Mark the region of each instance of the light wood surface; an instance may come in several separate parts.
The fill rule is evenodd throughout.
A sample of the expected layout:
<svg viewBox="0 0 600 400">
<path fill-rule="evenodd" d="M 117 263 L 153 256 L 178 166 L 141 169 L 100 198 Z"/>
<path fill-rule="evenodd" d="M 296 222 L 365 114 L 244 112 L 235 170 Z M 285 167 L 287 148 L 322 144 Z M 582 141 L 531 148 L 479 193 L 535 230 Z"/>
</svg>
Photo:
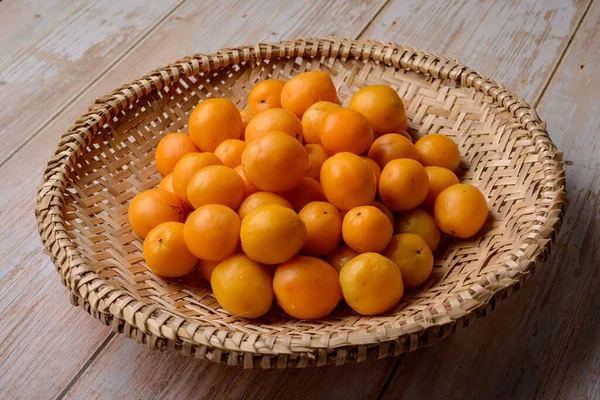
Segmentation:
<svg viewBox="0 0 600 400">
<path fill-rule="evenodd" d="M 45 27 L 33 27 L 31 10 L 37 1 L 30 0 L 21 8 L 10 5 L 25 26 L 18 40 L 0 39 L 0 53 L 11 55 L 0 59 L 0 81 L 14 80 L 0 87 L 0 135 L 4 144 L 0 149 L 0 215 L 4 216 L 0 245 L 0 398 L 197 398 L 374 398 L 380 395 L 391 398 L 436 398 L 535 397 L 590 398 L 599 395 L 600 361 L 597 297 L 599 284 L 598 267 L 600 165 L 597 133 L 600 129 L 598 77 L 600 5 L 581 1 L 467 2 L 424 1 L 300 2 L 222 2 L 203 8 L 201 2 L 109 2 L 82 7 L 74 3 L 62 13 L 47 5 Z M 36 185 L 61 133 L 97 97 L 152 68 L 195 52 L 209 52 L 228 45 L 303 36 L 333 35 L 394 41 L 450 56 L 514 89 L 531 104 L 539 103 L 539 115 L 548 122 L 550 135 L 565 155 L 570 203 L 561 234 L 550 259 L 518 293 L 499 305 L 497 311 L 433 347 L 396 359 L 374 360 L 359 365 L 325 369 L 249 371 L 202 362 L 170 352 L 156 353 L 112 333 L 83 311 L 69 306 L 67 294 L 46 255 L 42 255 L 32 212 Z M 136 18 L 113 18 L 107 32 L 91 24 L 115 14 L 115 7 L 131 7 Z M 41 58 L 56 73 L 42 81 L 36 62 Z M 72 37 L 83 25 L 91 28 L 79 41 Z M 34 66 L 14 73 L 16 61 Z M 440 27 L 435 30 L 421 28 L 424 20 Z M 0 33 L 4 32 L 2 11 L 6 1 L 0 4 Z"/>
</svg>

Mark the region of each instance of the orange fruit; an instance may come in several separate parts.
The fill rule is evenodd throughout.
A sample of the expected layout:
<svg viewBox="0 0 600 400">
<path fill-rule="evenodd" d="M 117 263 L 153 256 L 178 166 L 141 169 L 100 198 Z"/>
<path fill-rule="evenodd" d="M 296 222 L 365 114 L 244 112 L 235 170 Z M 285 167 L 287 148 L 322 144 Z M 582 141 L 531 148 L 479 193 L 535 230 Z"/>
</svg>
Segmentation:
<svg viewBox="0 0 600 400">
<path fill-rule="evenodd" d="M 196 257 L 187 249 L 183 236 L 184 224 L 180 222 L 175 222 L 171 221 L 161 223 L 152 229 L 145 238 L 143 245 L 143 252 L 145 261 L 152 272 L 160 276 L 172 278 L 181 277 L 193 271 L 198 261 Z"/>
<path fill-rule="evenodd" d="M 265 205 L 272 204 L 277 204 L 290 209 L 294 209 L 290 202 L 279 195 L 269 192 L 258 192 L 248 196 L 241 204 L 238 209 L 238 214 L 241 220 L 247 215 L 254 210 Z"/>
<path fill-rule="evenodd" d="M 341 152 L 350 152 L 356 154 L 361 154 L 370 148 L 374 138 L 373 130 L 370 125 L 368 120 L 361 114 L 353 109 L 341 108 L 333 110 L 324 116 L 319 126 L 320 140 L 322 145 L 329 154 Z"/>
<path fill-rule="evenodd" d="M 343 296 L 338 279 L 338 272 L 323 260 L 313 257 L 299 255 L 278 266 L 275 272 L 273 280 L 273 288 L 278 304 L 286 313 L 295 318 L 309 320 L 323 318 L 333 311 Z"/>
<path fill-rule="evenodd" d="M 407 132 L 404 130 L 399 130 L 396 132 L 395 133 L 400 135 L 404 137 L 410 141 L 412 143 L 413 143 L 413 139 L 411 135 Z"/>
<path fill-rule="evenodd" d="M 324 162 L 321 171 L 321 178 L 320 180 L 323 192 L 328 201 L 342 211 L 346 211 L 358 206 L 367 205 L 372 203 L 375 197 L 376 187 L 375 175 L 369 166 L 361 157 L 349 152 L 345 152 L 336 154 Z"/>
<path fill-rule="evenodd" d="M 280 101 L 282 89 L 285 84 L 283 81 L 275 79 L 267 79 L 257 83 L 252 89 L 248 95 L 248 106 L 251 111 L 258 112 L 274 108 L 281 108 L 281 101 Z"/>
<path fill-rule="evenodd" d="M 245 187 L 244 194 L 244 198 L 246 198 L 250 195 L 259 191 L 253 184 L 248 181 L 243 171 L 243 169 L 241 165 L 238 166 L 233 169 L 235 170 L 240 176 L 244 182 Z"/>
<path fill-rule="evenodd" d="M 241 110 L 240 113 L 242 120 L 242 135 L 240 136 L 240 140 L 245 140 L 245 131 L 250 121 L 256 114 L 256 113 L 250 110 Z"/>
<path fill-rule="evenodd" d="M 427 196 L 423 204 L 428 210 L 433 210 L 436 197 L 444 190 L 449 187 L 459 183 L 459 180 L 453 172 L 446 168 L 435 166 L 424 167 L 428 175 L 429 181 L 429 187 Z"/>
<path fill-rule="evenodd" d="M 162 175 L 165 176 L 171 173 L 176 164 L 183 155 L 188 153 L 200 151 L 189 136 L 183 133 L 177 132 L 168 134 L 161 139 L 155 151 L 155 160 L 157 168 Z"/>
<path fill-rule="evenodd" d="M 397 211 L 406 211 L 415 208 L 421 204 L 427 195 L 428 191 L 428 176 L 423 166 L 417 161 L 405 158 L 390 161 L 383 169 L 380 179 L 379 190 L 379 194 L 382 202 L 392 210 Z"/>
<path fill-rule="evenodd" d="M 407 129 L 407 120 L 404 105 L 401 99 L 394 89 L 388 86 L 382 85 L 371 85 L 363 88 L 356 92 L 351 99 L 349 107 L 363 114 L 369 121 L 375 132 L 376 137 L 386 133 Z"/>
<path fill-rule="evenodd" d="M 270 204 L 258 208 L 246 215 L 242 221 L 240 235 L 242 249 L 247 256 L 254 261 L 266 264 L 277 264 L 287 261 L 297 254 L 304 244 L 307 233 L 305 224 L 293 210 L 277 204 Z"/>
<path fill-rule="evenodd" d="M 426 211 L 417 208 L 409 211 L 398 216 L 395 225 L 395 233 L 412 233 L 417 235 L 424 239 L 431 251 L 435 251 L 441 239 L 441 232 L 433 216 Z"/>
<path fill-rule="evenodd" d="M 337 102 L 337 94 L 336 89 L 330 76 L 326 72 L 320 71 L 309 71 L 297 75 L 286 82 L 281 91 L 281 102 L 282 108 L 292 112 L 300 119 L 306 110 L 314 104 L 320 101 Z"/>
<path fill-rule="evenodd" d="M 271 273 L 267 267 L 253 261 L 243 254 L 235 254 L 220 262 L 213 271 L 211 278 L 211 284 L 215 298 L 221 307 L 237 317 L 250 318 L 257 318 L 267 313 L 271 307 L 274 298 Z"/>
<path fill-rule="evenodd" d="M 294 210 L 298 212 L 306 205 L 311 202 L 318 201 L 326 201 L 322 188 L 319 182 L 311 178 L 303 177 L 299 184 L 293 190 L 280 193 L 281 196 L 289 201 L 292 205 Z"/>
<path fill-rule="evenodd" d="M 173 187 L 178 197 L 186 202 L 189 202 L 187 196 L 187 188 L 190 181 L 195 174 L 203 168 L 210 165 L 222 165 L 222 162 L 214 154 L 205 152 L 207 153 L 190 153 L 183 156 L 176 165 L 173 171 Z"/>
<path fill-rule="evenodd" d="M 173 174 L 171 173 L 167 175 L 159 182 L 158 188 L 172 193 L 175 194 L 173 186 Z"/>
<path fill-rule="evenodd" d="M 238 139 L 227 139 L 217 146 L 215 150 L 214 155 L 218 157 L 226 167 L 234 168 L 241 164 L 241 155 L 243 151 L 246 147 L 246 142 Z"/>
<path fill-rule="evenodd" d="M 370 205 L 377 208 L 383 212 L 390 221 L 393 227 L 395 224 L 395 218 L 393 213 L 387 206 L 380 202 L 376 201 L 375 201 Z"/>
<path fill-rule="evenodd" d="M 344 265 L 339 274 L 339 279 L 345 301 L 355 311 L 363 315 L 374 315 L 387 312 L 398 304 L 404 292 L 403 277 L 398 266 L 392 260 L 376 253 L 370 252 L 358 255 Z"/>
<path fill-rule="evenodd" d="M 372 159 L 383 169 L 387 163 L 393 160 L 403 158 L 408 158 L 419 161 L 419 155 L 414 145 L 406 138 L 398 134 L 392 133 L 380 136 L 375 140 L 369 150 L 368 157 Z"/>
<path fill-rule="evenodd" d="M 221 204 L 233 209 L 237 209 L 241 203 L 243 199 L 245 187 L 243 180 L 233 169 L 222 165 L 211 165 L 202 169 L 195 174 L 190 181 L 187 188 L 187 196 L 190 203 L 194 208 L 198 208 L 204 205 L 213 204 Z"/>
<path fill-rule="evenodd" d="M 308 155 L 301 144 L 290 136 L 282 132 L 275 132 L 268 133 L 249 143 L 242 154 L 242 165 L 245 176 L 254 186 L 263 191 L 282 192 L 294 189 L 301 181 L 309 167 Z"/>
<path fill-rule="evenodd" d="M 329 156 L 323 147 L 319 144 L 307 144 L 304 148 L 308 155 L 309 159 L 309 168 L 305 176 L 314 179 L 319 182 L 320 179 L 320 173 L 322 165 Z"/>
<path fill-rule="evenodd" d="M 191 138 L 197 147 L 204 152 L 213 152 L 221 142 L 227 139 L 238 139 L 242 136 L 243 127 L 242 118 L 240 112 L 232 101 L 225 98 L 211 98 L 201 102 L 193 111 L 190 116 L 188 122 L 188 131 Z"/>
<path fill-rule="evenodd" d="M 278 108 L 273 108 L 258 113 L 249 123 L 245 132 L 245 141 L 248 143 L 260 137 L 269 132 L 276 131 L 283 132 L 294 138 L 301 143 L 303 139 L 303 130 L 301 122 L 292 112 Z"/>
<path fill-rule="evenodd" d="M 344 217 L 342 227 L 342 233 L 344 241 L 348 246 L 359 253 L 374 252 L 380 252 L 384 250 L 388 244 L 393 234 L 393 226 L 388 217 L 378 208 L 371 206 L 360 206 L 349 210 Z"/>
<path fill-rule="evenodd" d="M 420 139 L 414 144 L 419 154 L 419 159 L 424 166 L 437 166 L 446 168 L 452 171 L 456 170 L 460 164 L 460 155 L 458 147 L 452 139 L 442 134 L 428 134 Z"/>
<path fill-rule="evenodd" d="M 211 282 L 211 278 L 212 274 L 213 271 L 220 262 L 221 261 L 212 261 L 199 259 L 198 261 L 199 269 L 200 272 L 205 279 L 209 283 Z"/>
<path fill-rule="evenodd" d="M 183 222 L 186 214 L 184 203 L 173 193 L 156 188 L 141 192 L 134 197 L 131 202 L 128 209 L 128 217 L 130 225 L 134 233 L 144 239 L 152 229 L 161 223 L 170 221 L 179 222 Z"/>
<path fill-rule="evenodd" d="M 361 157 L 369 166 L 372 170 L 375 176 L 376 187 L 377 186 L 378 188 L 381 173 L 381 169 L 377 163 L 372 159 L 366 156 L 361 156 Z"/>
<path fill-rule="evenodd" d="M 438 195 L 435 201 L 434 210 L 435 220 L 442 231 L 453 236 L 464 238 L 468 238 L 476 234 L 483 226 L 488 216 L 488 208 L 486 200 L 483 194 L 474 186 L 467 184 L 456 184 L 447 188 Z"/>
<path fill-rule="evenodd" d="M 326 262 L 327 262 L 339 272 L 344 265 L 349 261 L 358 255 L 358 253 L 349 247 L 345 245 L 341 245 L 335 249 L 324 258 Z"/>
<path fill-rule="evenodd" d="M 304 141 L 308 144 L 316 144 L 320 143 L 320 137 L 319 126 L 324 116 L 333 110 L 341 108 L 340 105 L 332 102 L 324 101 L 319 101 L 308 108 L 302 116 L 302 122 L 304 137 Z"/>
<path fill-rule="evenodd" d="M 321 201 L 316 201 L 309 203 L 302 208 L 298 215 L 306 226 L 307 232 L 306 240 L 302 249 L 305 254 L 318 257 L 326 255 L 336 249 L 341 240 L 342 234 L 342 219 L 338 210 L 332 204 Z"/>
<path fill-rule="evenodd" d="M 430 249 L 423 238 L 415 234 L 409 233 L 401 233 L 393 236 L 388 246 L 382 254 L 389 258 L 398 265 L 402 274 L 402 279 L 404 283 L 404 287 L 409 290 L 417 287 L 423 284 L 429 277 L 432 274 L 434 258 Z"/>
<path fill-rule="evenodd" d="M 189 250 L 198 258 L 209 261 L 219 261 L 228 257 L 236 251 L 239 242 L 240 224 L 240 220 L 237 214 L 232 210 L 224 205 L 216 204 L 208 204 L 197 209 L 189 215 L 184 227 L 184 240 Z"/>
</svg>

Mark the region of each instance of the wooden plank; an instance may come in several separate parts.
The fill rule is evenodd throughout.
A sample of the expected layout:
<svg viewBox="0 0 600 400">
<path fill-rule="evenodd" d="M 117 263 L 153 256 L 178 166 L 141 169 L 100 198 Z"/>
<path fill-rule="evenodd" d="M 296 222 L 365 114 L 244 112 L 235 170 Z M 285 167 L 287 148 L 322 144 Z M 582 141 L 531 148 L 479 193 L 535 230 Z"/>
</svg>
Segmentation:
<svg viewBox="0 0 600 400">
<path fill-rule="evenodd" d="M 562 62 L 542 98 L 538 108 L 539 116 L 547 122 L 551 138 L 564 153 L 567 189 L 569 202 L 562 229 L 549 258 L 517 294 L 499 305 L 499 309 L 471 328 L 458 333 L 440 345 L 406 356 L 391 380 L 385 398 L 397 398 L 400 392 L 406 397 L 436 398 L 448 393 L 459 398 L 598 398 L 600 391 L 600 310 L 597 305 L 600 294 L 600 165 L 597 158 L 600 153 L 600 105 L 598 101 L 600 66 L 599 42 L 600 3 L 593 3 Z M 435 385 L 422 385 L 418 380 L 424 376 Z M 486 371 L 483 380 L 480 371 Z"/>
</svg>

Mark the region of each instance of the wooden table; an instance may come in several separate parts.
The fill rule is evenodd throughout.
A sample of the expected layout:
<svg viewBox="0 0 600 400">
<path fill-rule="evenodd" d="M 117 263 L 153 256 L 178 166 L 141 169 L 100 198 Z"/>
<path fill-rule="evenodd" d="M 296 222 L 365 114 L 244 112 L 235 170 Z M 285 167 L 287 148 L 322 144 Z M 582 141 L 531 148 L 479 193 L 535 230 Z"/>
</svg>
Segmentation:
<svg viewBox="0 0 600 400">
<path fill-rule="evenodd" d="M 600 208 L 600 0 L 447 1 L 443 0 L 286 1 L 82 0 L 7 0 L 0 2 L 0 326 L 0 398 L 44 399 L 49 398 L 341 398 L 600 398 Z M 225 46 L 288 38 L 332 35 L 393 41 L 453 57 L 514 90 L 537 109 L 555 143 L 564 153 L 570 204 L 550 258 L 516 295 L 499 304 L 497 311 L 433 347 L 408 354 L 402 359 L 391 358 L 335 368 L 292 370 L 243 370 L 188 358 L 172 352 L 153 352 L 106 328 L 82 310 L 69 305 L 68 295 L 47 255 L 43 255 L 33 212 L 35 195 L 42 171 L 61 134 L 96 98 L 146 71 L 196 52 L 211 52 Z"/>
</svg>

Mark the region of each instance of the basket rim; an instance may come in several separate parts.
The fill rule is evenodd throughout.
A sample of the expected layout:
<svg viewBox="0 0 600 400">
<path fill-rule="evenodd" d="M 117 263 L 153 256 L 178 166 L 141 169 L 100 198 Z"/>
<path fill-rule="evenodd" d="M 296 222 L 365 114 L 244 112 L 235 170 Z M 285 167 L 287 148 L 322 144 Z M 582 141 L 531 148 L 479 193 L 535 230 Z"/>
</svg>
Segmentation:
<svg viewBox="0 0 600 400">
<path fill-rule="evenodd" d="M 124 324 L 138 330 L 151 342 L 161 339 L 176 347 L 202 346 L 232 353 L 274 356 L 300 354 L 306 359 L 306 353 L 322 365 L 327 359 L 326 350 L 342 350 L 353 349 L 357 351 L 356 362 L 367 357 L 360 348 L 382 346 L 394 341 L 401 350 L 396 352 L 410 351 L 448 335 L 457 322 L 473 316 L 499 293 L 507 292 L 525 278 L 548 253 L 562 219 L 565 191 L 564 173 L 561 154 L 553 144 L 535 110 L 522 99 L 493 80 L 486 78 L 455 60 L 397 44 L 363 40 L 329 38 L 325 39 L 301 39 L 223 49 L 213 54 L 196 54 L 160 68 L 115 90 L 110 94 L 96 100 L 87 113 L 80 117 L 61 138 L 55 153 L 49 160 L 37 195 L 36 212 L 39 234 L 73 300 L 105 322 L 112 321 L 113 326 Z M 521 234 L 527 238 L 522 246 L 511 250 L 511 258 L 497 268 L 492 279 L 482 278 L 465 291 L 451 295 L 443 302 L 443 310 L 439 307 L 426 313 L 420 312 L 406 324 L 388 322 L 375 329 L 336 334 L 326 338 L 318 334 L 308 334 L 289 336 L 244 333 L 215 327 L 206 327 L 175 315 L 164 309 L 138 301 L 127 292 L 112 286 L 102 278 L 85 262 L 76 245 L 67 235 L 63 217 L 64 197 L 70 169 L 102 126 L 127 107 L 145 96 L 185 77 L 213 71 L 245 62 L 255 63 L 262 60 L 295 57 L 323 57 L 344 59 L 355 58 L 380 63 L 400 69 L 407 69 L 437 78 L 454 80 L 462 87 L 473 88 L 489 96 L 498 104 L 503 106 L 530 134 L 541 163 L 543 175 L 539 202 L 536 206 L 536 221 Z M 428 335 L 428 343 L 421 343 L 423 335 Z"/>
</svg>

